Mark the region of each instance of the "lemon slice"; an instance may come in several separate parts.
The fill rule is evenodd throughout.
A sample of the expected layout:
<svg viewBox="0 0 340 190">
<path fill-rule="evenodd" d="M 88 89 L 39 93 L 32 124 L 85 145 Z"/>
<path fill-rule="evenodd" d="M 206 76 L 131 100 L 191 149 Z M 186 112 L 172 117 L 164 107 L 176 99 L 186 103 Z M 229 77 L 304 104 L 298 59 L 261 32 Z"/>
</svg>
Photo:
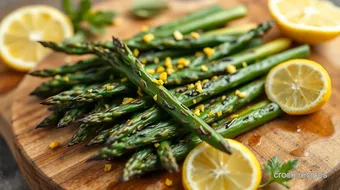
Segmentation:
<svg viewBox="0 0 340 190">
<path fill-rule="evenodd" d="M 68 17 L 58 10 L 52 7 L 37 5 L 35 6 L 29 6 L 18 9 L 7 16 L 3 19 L 0 25 L 0 55 L 5 64 L 6 64 L 10 67 L 20 71 L 28 71 L 33 68 L 36 64 L 46 56 L 50 51 L 36 42 L 41 40 L 59 42 L 63 41 L 66 38 L 73 37 L 73 27 L 71 22 Z"/>
<path fill-rule="evenodd" d="M 249 149 L 239 142 L 229 139 L 227 140 L 231 147 L 232 152 L 231 156 L 212 147 L 204 142 L 202 143 L 192 150 L 186 158 L 183 167 L 183 172 L 182 177 L 184 188 L 190 190 L 216 190 L 220 189 L 231 190 L 244 190 L 257 189 L 260 183 L 262 175 L 260 165 L 255 156 Z"/>
<path fill-rule="evenodd" d="M 312 113 L 318 110 L 329 100 L 331 93 L 331 80 L 326 70 L 319 64 L 310 60 L 302 59 L 295 59 L 283 63 L 273 68 L 269 73 L 266 79 L 265 86 L 266 93 L 269 99 L 279 104 L 282 110 L 291 115 L 300 115 Z"/>
<path fill-rule="evenodd" d="M 334 38 L 335 37 L 340 34 L 340 8 L 328 1 L 322 0 L 269 0 L 269 7 L 271 14 L 277 22 L 282 31 L 288 36 L 296 40 L 304 43 L 315 44 L 321 43 Z"/>
</svg>

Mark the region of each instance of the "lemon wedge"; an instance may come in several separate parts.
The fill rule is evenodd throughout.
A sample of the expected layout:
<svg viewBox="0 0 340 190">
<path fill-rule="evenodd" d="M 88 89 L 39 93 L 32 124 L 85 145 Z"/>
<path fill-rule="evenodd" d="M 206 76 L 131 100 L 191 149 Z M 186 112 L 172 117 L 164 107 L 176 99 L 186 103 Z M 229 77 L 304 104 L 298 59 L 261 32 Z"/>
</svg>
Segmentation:
<svg viewBox="0 0 340 190">
<path fill-rule="evenodd" d="M 27 6 L 16 10 L 3 19 L 0 25 L 0 55 L 4 63 L 15 70 L 22 71 L 28 71 L 37 65 L 37 63 L 43 59 L 50 51 L 36 42 L 41 40 L 48 41 L 61 42 L 66 38 L 73 37 L 73 27 L 69 18 L 60 11 L 52 7 L 40 5 L 36 5 L 34 6 Z"/>
<path fill-rule="evenodd" d="M 229 139 L 227 139 L 232 151 L 231 156 L 212 147 L 204 142 L 193 149 L 186 158 L 183 167 L 182 180 L 185 189 L 190 190 L 222 189 L 231 190 L 254 190 L 258 188 L 262 177 L 260 165 L 255 156 L 248 148 L 239 142 Z"/>
<path fill-rule="evenodd" d="M 279 104 L 282 110 L 291 115 L 300 115 L 312 113 L 318 110 L 329 100 L 331 93 L 331 80 L 326 70 L 319 64 L 313 61 L 304 59 L 295 59 L 280 64 L 272 69 L 267 76 L 265 84 L 265 90 L 269 99 Z"/>
<path fill-rule="evenodd" d="M 288 36 L 300 42 L 311 44 L 316 44 L 321 43 L 334 38 L 340 34 L 340 8 L 334 5 L 332 2 L 323 0 L 269 0 L 269 9 L 271 14 L 276 21 L 282 32 Z"/>
</svg>

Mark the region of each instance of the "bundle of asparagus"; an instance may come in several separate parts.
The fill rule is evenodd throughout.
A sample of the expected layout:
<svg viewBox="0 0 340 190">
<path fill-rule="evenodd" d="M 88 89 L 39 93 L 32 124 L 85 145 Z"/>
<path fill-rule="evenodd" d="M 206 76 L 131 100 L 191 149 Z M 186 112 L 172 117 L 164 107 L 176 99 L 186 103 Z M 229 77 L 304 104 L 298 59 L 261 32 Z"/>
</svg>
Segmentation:
<svg viewBox="0 0 340 190">
<path fill-rule="evenodd" d="M 287 50 L 292 42 L 287 39 L 279 39 L 263 44 L 260 38 L 273 26 L 274 22 L 264 22 L 253 28 L 245 27 L 220 29 L 223 24 L 246 14 L 246 9 L 240 6 L 226 10 L 219 6 L 213 6 L 190 14 L 179 19 L 144 31 L 123 42 L 115 38 L 111 41 L 87 43 L 66 43 L 40 42 L 44 46 L 68 54 L 93 54 L 92 58 L 82 60 L 74 64 L 68 64 L 57 68 L 32 71 L 31 76 L 54 78 L 42 84 L 33 91 L 32 95 L 47 98 L 41 103 L 48 106 L 52 113 L 40 123 L 36 128 L 46 128 L 51 126 L 64 127 L 75 124 L 78 128 L 69 143 L 69 147 L 92 137 L 88 144 L 104 146 L 89 160 L 111 159 L 127 153 L 134 152 L 126 164 L 122 177 L 123 182 L 151 171 L 163 168 L 171 172 L 177 172 L 179 168 L 177 162 L 183 159 L 188 152 L 203 140 L 228 154 L 232 153 L 224 137 L 231 138 L 248 131 L 279 116 L 281 111 L 277 104 L 265 100 L 257 103 L 255 101 L 263 98 L 264 77 L 270 69 L 286 60 L 303 57 L 309 55 L 309 47 L 304 45 Z M 242 109 L 250 103 L 250 107 Z"/>
</svg>

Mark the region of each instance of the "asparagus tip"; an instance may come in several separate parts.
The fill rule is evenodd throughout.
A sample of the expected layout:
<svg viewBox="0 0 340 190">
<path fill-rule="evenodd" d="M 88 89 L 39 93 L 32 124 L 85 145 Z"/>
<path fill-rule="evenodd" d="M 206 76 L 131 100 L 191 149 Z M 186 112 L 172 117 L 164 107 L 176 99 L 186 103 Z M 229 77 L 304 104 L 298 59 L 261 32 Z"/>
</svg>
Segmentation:
<svg viewBox="0 0 340 190">
<path fill-rule="evenodd" d="M 34 76 L 39 76 L 37 73 L 37 71 L 31 71 L 27 74 L 29 75 Z"/>
<path fill-rule="evenodd" d="M 59 123 L 57 126 L 57 129 L 62 128 L 64 128 L 68 126 L 68 124 L 63 124 Z"/>
<path fill-rule="evenodd" d="M 50 125 L 47 126 L 39 124 L 34 128 L 36 129 L 49 127 Z"/>
<path fill-rule="evenodd" d="M 132 179 L 130 178 L 134 177 L 130 175 L 128 171 L 127 173 L 124 169 L 123 173 L 120 178 L 120 182 L 126 182 L 130 180 Z"/>
<path fill-rule="evenodd" d="M 117 139 L 114 137 L 110 137 L 105 143 L 105 145 L 110 145 L 116 141 Z"/>
<path fill-rule="evenodd" d="M 91 140 L 84 146 L 88 147 L 92 147 L 97 145 L 102 144 L 102 141 L 97 141 L 99 140 L 95 138 Z"/>
<path fill-rule="evenodd" d="M 230 155 L 232 154 L 232 153 L 229 143 L 228 144 L 227 140 L 222 140 L 221 143 L 224 148 L 224 152 L 225 152 Z"/>
<path fill-rule="evenodd" d="M 100 154 L 96 154 L 92 156 L 87 159 L 86 162 L 96 161 L 100 160 L 104 160 L 103 159 Z"/>
<path fill-rule="evenodd" d="M 40 102 L 40 104 L 45 105 L 53 105 L 53 103 L 51 103 L 49 99 L 45 99 L 47 100 L 42 100 L 44 101 Z"/>
<path fill-rule="evenodd" d="M 50 43 L 46 41 L 36 41 L 45 47 L 47 47 Z"/>
</svg>

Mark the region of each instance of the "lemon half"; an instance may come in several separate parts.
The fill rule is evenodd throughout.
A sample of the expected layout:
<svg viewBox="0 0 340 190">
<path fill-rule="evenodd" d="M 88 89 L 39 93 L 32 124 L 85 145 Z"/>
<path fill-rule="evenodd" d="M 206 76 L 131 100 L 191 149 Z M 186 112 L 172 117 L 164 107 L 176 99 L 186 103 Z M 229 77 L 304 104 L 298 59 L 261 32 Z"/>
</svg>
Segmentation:
<svg viewBox="0 0 340 190">
<path fill-rule="evenodd" d="M 334 38 L 340 34 L 340 8 L 334 5 L 332 2 L 323 0 L 269 0 L 269 6 L 270 12 L 273 17 L 276 21 L 282 32 L 288 36 L 300 42 L 311 44 L 316 44 L 321 43 Z"/>
<path fill-rule="evenodd" d="M 258 188 L 262 177 L 260 165 L 255 156 L 248 148 L 241 143 L 231 139 L 227 139 L 232 151 L 231 156 L 212 147 L 204 142 L 193 149 L 186 158 L 183 167 L 182 180 L 185 189 L 192 190 L 222 189 L 231 190 L 254 190 Z"/>
<path fill-rule="evenodd" d="M 36 42 L 41 40 L 48 41 L 61 42 L 66 38 L 73 37 L 73 27 L 69 18 L 60 11 L 52 7 L 40 5 L 36 5 L 34 6 L 27 6 L 16 10 L 3 19 L 0 25 L 0 55 L 4 63 L 15 70 L 24 71 L 29 71 L 51 51 Z"/>
</svg>

